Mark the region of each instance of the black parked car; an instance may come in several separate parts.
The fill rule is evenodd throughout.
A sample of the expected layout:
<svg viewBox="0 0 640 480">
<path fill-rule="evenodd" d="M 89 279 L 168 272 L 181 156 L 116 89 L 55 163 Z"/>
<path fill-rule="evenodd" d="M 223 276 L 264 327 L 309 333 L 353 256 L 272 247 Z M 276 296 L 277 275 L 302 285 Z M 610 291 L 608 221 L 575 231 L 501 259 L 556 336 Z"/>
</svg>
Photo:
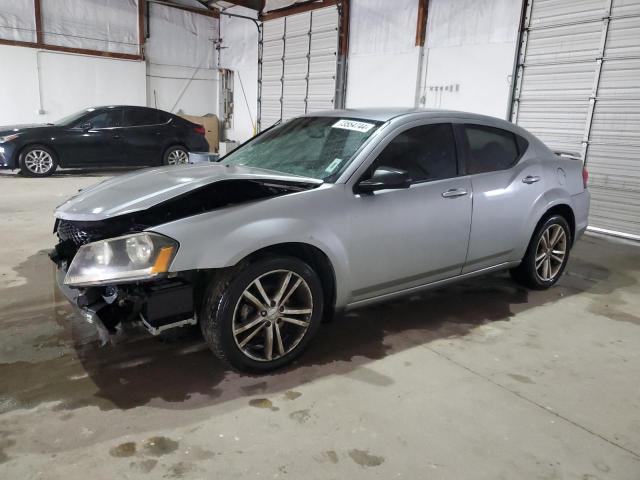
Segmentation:
<svg viewBox="0 0 640 480">
<path fill-rule="evenodd" d="M 0 168 L 20 169 L 21 173 L 28 176 L 45 176 L 53 174 L 58 166 L 82 168 L 93 167 L 148 166 L 167 164 L 187 163 L 188 151 L 209 151 L 209 146 L 204 135 L 204 127 L 167 112 L 151 108 L 132 106 L 107 106 L 87 109 L 64 118 L 53 124 L 0 127 Z"/>
</svg>

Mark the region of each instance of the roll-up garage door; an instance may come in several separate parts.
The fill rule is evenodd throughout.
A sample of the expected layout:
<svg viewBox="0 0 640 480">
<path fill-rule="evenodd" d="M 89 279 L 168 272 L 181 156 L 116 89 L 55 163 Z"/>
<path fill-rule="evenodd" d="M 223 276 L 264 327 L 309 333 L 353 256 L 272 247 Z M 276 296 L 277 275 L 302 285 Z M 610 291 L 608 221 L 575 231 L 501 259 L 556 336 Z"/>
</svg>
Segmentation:
<svg viewBox="0 0 640 480">
<path fill-rule="evenodd" d="M 334 108 L 337 90 L 339 13 L 336 5 L 270 20 L 264 21 L 262 31 L 259 80 L 259 129 L 263 130 L 280 120 L 285 120 L 310 112 Z"/>
<path fill-rule="evenodd" d="M 590 228 L 640 239 L 640 0 L 528 0 L 523 25 L 512 111 L 512 120 L 538 136 L 551 148 L 579 152 L 584 156 L 590 173 L 589 185 L 592 196 Z"/>
</svg>

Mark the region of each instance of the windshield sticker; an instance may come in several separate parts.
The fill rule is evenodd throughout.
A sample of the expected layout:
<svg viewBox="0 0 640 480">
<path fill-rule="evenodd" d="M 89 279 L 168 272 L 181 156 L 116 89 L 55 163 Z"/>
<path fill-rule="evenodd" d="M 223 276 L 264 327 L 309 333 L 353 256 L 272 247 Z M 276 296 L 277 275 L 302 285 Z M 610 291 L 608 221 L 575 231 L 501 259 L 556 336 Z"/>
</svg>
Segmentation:
<svg viewBox="0 0 640 480">
<path fill-rule="evenodd" d="M 359 121 L 342 119 L 332 125 L 332 128 L 337 128 L 349 130 L 356 131 L 364 133 L 368 131 L 376 125 Z"/>
<path fill-rule="evenodd" d="M 336 158 L 325 168 L 325 173 L 331 174 L 342 162 L 342 159 L 338 158 Z"/>
</svg>

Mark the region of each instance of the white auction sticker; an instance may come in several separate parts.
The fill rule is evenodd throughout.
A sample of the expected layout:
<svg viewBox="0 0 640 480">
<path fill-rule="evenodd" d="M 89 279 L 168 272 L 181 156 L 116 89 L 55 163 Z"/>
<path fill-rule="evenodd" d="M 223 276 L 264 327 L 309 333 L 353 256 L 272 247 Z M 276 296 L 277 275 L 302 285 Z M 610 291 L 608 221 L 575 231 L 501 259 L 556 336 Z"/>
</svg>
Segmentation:
<svg viewBox="0 0 640 480">
<path fill-rule="evenodd" d="M 332 128 L 337 128 L 351 130 L 361 132 L 367 132 L 374 127 L 374 124 L 359 121 L 343 119 L 332 125 Z"/>
<path fill-rule="evenodd" d="M 336 158 L 326 167 L 325 172 L 330 174 L 342 163 L 342 159 L 338 158 Z"/>
</svg>

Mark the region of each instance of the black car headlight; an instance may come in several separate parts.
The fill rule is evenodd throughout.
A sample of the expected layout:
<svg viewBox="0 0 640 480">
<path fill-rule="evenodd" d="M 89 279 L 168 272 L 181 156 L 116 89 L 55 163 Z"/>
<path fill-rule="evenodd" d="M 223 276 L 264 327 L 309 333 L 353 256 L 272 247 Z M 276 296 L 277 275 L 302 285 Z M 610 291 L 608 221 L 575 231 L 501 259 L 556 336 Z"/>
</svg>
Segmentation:
<svg viewBox="0 0 640 480">
<path fill-rule="evenodd" d="M 90 243 L 82 246 L 75 256 L 67 272 L 64 283 L 70 286 L 77 287 L 99 285 L 120 282 L 130 282 L 150 279 L 167 272 L 170 265 L 178 249 L 178 243 L 174 240 L 158 234 L 143 232 Z"/>
</svg>

